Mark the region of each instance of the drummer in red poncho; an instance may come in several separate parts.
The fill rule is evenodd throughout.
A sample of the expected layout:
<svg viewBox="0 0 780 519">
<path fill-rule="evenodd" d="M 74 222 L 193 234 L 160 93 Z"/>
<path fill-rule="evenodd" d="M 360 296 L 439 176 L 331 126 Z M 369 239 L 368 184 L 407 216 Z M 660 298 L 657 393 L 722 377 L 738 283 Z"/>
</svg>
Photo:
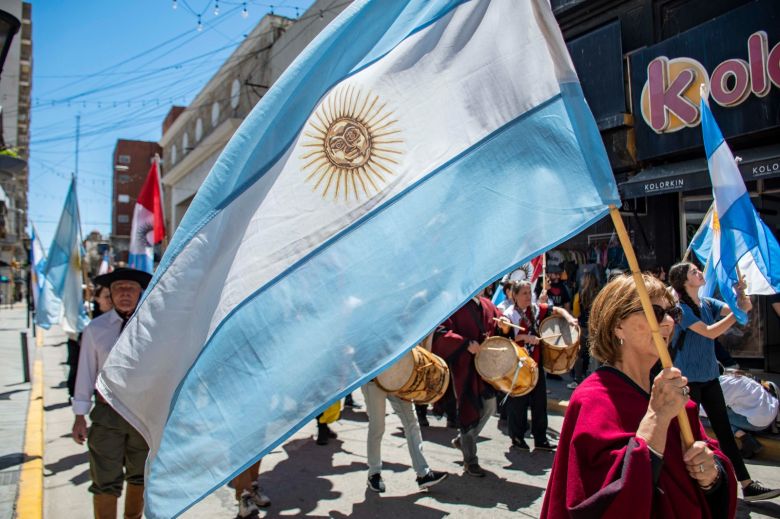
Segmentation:
<svg viewBox="0 0 780 519">
<path fill-rule="evenodd" d="M 605 364 L 575 389 L 565 416 L 559 443 L 543 504 L 541 518 L 686 518 L 734 517 L 736 505 L 736 480 L 729 460 L 718 448 L 717 443 L 707 437 L 699 421 L 696 406 L 689 401 L 687 381 L 676 368 L 665 369 L 651 382 L 650 372 L 658 357 L 648 322 L 643 313 L 633 278 L 623 275 L 612 280 L 597 296 L 592 306 L 589 325 L 591 355 Z M 644 279 L 664 338 L 668 340 L 680 313 L 661 282 L 647 275 Z M 684 449 L 676 416 L 684 408 L 688 416 L 696 442 L 689 449 Z"/>
<path fill-rule="evenodd" d="M 485 472 L 478 463 L 476 439 L 483 427 L 496 410 L 496 400 L 494 390 L 478 374 L 475 367 L 474 356 L 478 351 L 482 342 L 499 331 L 495 321 L 502 315 L 489 299 L 482 297 L 474 297 L 438 327 L 433 340 L 433 352 L 445 360 L 450 370 L 456 399 L 459 434 L 453 441 L 453 446 L 460 449 L 463 454 L 465 473 L 475 477 L 485 477 Z"/>
</svg>

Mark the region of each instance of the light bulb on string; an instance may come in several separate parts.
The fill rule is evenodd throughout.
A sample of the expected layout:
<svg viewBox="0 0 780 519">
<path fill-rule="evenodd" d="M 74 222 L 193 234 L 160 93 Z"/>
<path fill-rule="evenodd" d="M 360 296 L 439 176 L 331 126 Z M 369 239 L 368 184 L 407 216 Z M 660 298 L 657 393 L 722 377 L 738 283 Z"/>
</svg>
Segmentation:
<svg viewBox="0 0 780 519">
<path fill-rule="evenodd" d="M 246 2 L 243 3 L 243 8 L 241 14 L 242 17 L 246 19 L 249 15 L 246 4 Z"/>
<path fill-rule="evenodd" d="M 201 21 L 201 15 L 198 15 L 197 20 L 198 18 L 197 26 L 197 30 L 198 32 L 202 32 L 203 30 L 203 25 Z"/>
<path fill-rule="evenodd" d="M 214 16 L 218 16 L 220 11 L 219 7 L 219 3 L 218 0 L 215 2 Z"/>
</svg>

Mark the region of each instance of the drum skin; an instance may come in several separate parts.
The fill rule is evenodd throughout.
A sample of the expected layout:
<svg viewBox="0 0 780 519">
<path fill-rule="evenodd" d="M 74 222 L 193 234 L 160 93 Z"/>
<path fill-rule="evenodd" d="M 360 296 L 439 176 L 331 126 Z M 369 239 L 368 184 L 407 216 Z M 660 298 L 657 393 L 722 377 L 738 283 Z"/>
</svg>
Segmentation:
<svg viewBox="0 0 780 519">
<path fill-rule="evenodd" d="M 539 370 L 537 364 L 531 357 L 524 348 L 520 347 L 511 340 L 503 337 L 490 337 L 482 343 L 480 350 L 475 356 L 475 365 L 478 373 L 485 381 L 496 389 L 515 397 L 530 393 L 538 382 Z M 520 367 L 518 372 L 518 363 Z"/>
<path fill-rule="evenodd" d="M 445 395 L 449 382 L 449 370 L 444 360 L 438 356 L 418 345 L 405 354 L 393 365 L 376 377 L 375 381 L 378 386 L 387 392 L 401 399 L 418 404 L 429 404 L 437 401 Z"/>
<path fill-rule="evenodd" d="M 544 347 L 542 353 L 544 370 L 548 373 L 557 375 L 568 373 L 573 367 L 579 355 L 580 335 L 579 326 L 570 325 L 562 316 L 550 316 L 542 321 L 539 331 Z"/>
</svg>

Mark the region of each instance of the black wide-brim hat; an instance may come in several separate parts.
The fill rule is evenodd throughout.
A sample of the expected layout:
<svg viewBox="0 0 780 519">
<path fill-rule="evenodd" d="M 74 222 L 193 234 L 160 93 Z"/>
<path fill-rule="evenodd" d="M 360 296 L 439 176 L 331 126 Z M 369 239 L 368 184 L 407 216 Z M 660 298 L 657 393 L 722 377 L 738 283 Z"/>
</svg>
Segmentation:
<svg viewBox="0 0 780 519">
<path fill-rule="evenodd" d="M 93 283 L 110 288 L 111 283 L 118 281 L 134 281 L 140 284 L 142 289 L 146 289 L 152 278 L 151 274 L 140 270 L 130 268 L 120 267 L 109 273 L 98 276 L 94 278 Z"/>
<path fill-rule="evenodd" d="M 547 273 L 550 274 L 561 274 L 563 271 L 559 264 L 551 264 L 547 266 Z"/>
</svg>

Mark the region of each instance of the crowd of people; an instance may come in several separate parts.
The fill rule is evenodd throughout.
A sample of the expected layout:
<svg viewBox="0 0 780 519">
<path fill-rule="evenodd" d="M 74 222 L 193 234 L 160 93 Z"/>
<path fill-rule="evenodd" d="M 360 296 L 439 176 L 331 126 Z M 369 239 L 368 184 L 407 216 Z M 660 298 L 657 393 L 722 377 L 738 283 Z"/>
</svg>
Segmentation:
<svg viewBox="0 0 780 519">
<path fill-rule="evenodd" d="M 493 415 L 505 421 L 509 449 L 531 450 L 525 438 L 530 429 L 534 450 L 555 452 L 541 517 L 635 517 L 640 509 L 646 517 L 733 517 L 738 486 L 747 502 L 779 497 L 780 492 L 752 479 L 743 460 L 761 449 L 751 433 L 777 424 L 777 387 L 765 387 L 749 377 L 720 373 L 715 340 L 737 322 L 729 307 L 715 299 L 698 296 L 705 279 L 695 265 L 684 261 L 669 268 L 669 286 L 664 281 L 663 270 L 643 276 L 663 340 L 669 345 L 676 367 L 662 369 L 633 275 L 615 274 L 601 288 L 597 274 L 585 272 L 567 288 L 558 265 L 550 265 L 545 283 L 507 278 L 501 283 L 505 300 L 496 306 L 490 298 L 492 287 L 471 299 L 437 327 L 429 340 L 429 349 L 447 363 L 451 383 L 432 411 L 447 418 L 447 425 L 456 429 L 451 443 L 462 455 L 464 475 L 478 478 L 486 476 L 478 457 L 477 437 Z M 87 441 L 95 518 L 116 518 L 118 497 L 125 491 L 124 518 L 141 518 L 143 511 L 144 465 L 148 450 L 143 438 L 95 391 L 96 376 L 150 281 L 149 274 L 121 267 L 97 278 L 92 320 L 81 336 L 69 342 L 69 390 L 75 415 L 72 436 L 80 445 Z M 418 487 L 426 490 L 446 479 L 448 473 L 432 469 L 425 457 L 421 427 L 428 427 L 427 405 L 406 401 L 371 379 L 361 389 L 367 414 L 367 488 L 378 493 L 385 492 L 381 453 L 387 401 L 401 421 Z M 580 330 L 580 346 L 568 387 L 573 390 L 557 446 L 548 439 L 546 376 L 541 369 L 545 347 L 541 329 L 542 321 L 553 315 Z M 474 362 L 487 338 L 506 337 L 526 352 L 542 371 L 534 388 L 520 396 L 506 395 L 480 376 Z M 235 492 L 239 517 L 249 517 L 272 503 L 258 482 L 259 460 L 229 482 Z M 329 425 L 339 418 L 341 403 L 336 401 L 317 418 L 316 444 L 325 445 L 336 435 Z M 680 441 L 681 427 L 676 418 L 685 411 L 695 439 L 689 446 Z M 701 409 L 717 438 L 709 438 L 698 416 Z M 750 297 L 742 296 L 739 304 L 744 311 L 751 311 Z M 348 405 L 359 406 L 348 396 Z"/>
</svg>

